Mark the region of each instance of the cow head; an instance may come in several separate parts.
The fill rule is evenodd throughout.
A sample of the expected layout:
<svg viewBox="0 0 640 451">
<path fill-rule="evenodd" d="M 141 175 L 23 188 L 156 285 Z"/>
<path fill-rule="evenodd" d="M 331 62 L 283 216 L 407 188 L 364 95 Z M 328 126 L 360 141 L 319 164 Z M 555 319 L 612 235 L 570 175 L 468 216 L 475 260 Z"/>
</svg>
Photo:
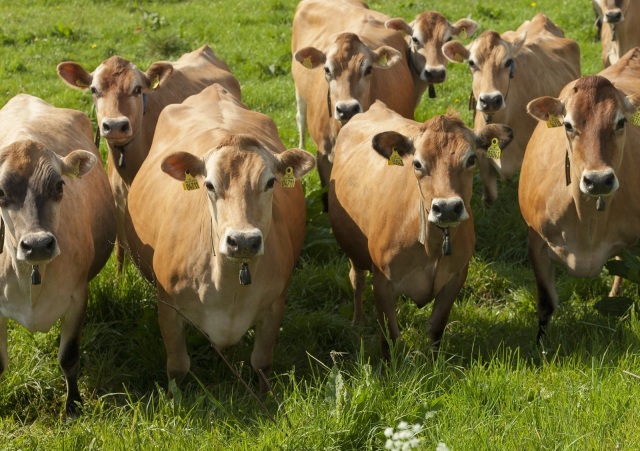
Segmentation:
<svg viewBox="0 0 640 451">
<path fill-rule="evenodd" d="M 146 100 L 145 93 L 157 88 L 162 85 L 173 72 L 173 67 L 170 63 L 162 62 L 153 63 L 146 72 L 140 71 L 134 64 L 118 56 L 113 56 L 106 60 L 96 68 L 94 72 L 90 73 L 77 63 L 71 62 L 60 63 L 57 67 L 58 75 L 71 87 L 83 90 L 90 90 L 96 110 L 97 118 L 101 136 L 114 146 L 123 146 L 132 141 L 141 129 Z"/>
<path fill-rule="evenodd" d="M 325 53 L 312 47 L 304 48 L 295 53 L 295 60 L 308 69 L 315 69 L 323 66 L 328 86 L 328 96 L 329 114 L 335 119 L 345 124 L 354 115 L 368 110 L 374 99 L 370 94 L 371 78 L 374 70 L 382 70 L 392 67 L 402 60 L 402 55 L 392 47 L 382 46 L 375 49 L 371 49 L 361 41 L 357 35 L 350 33 L 341 33 Z"/>
<path fill-rule="evenodd" d="M 502 149 L 512 141 L 512 133 L 509 127 L 499 124 L 489 124 L 477 135 L 462 122 L 459 117 L 448 115 L 440 115 L 427 120 L 422 126 L 419 135 L 408 137 L 394 131 L 389 131 L 377 134 L 372 141 L 372 146 L 382 157 L 389 158 L 394 150 L 402 157 L 409 154 L 413 155 L 413 165 L 422 201 L 428 213 L 427 220 L 438 227 L 445 228 L 458 225 L 469 217 L 474 171 L 476 164 L 476 152 L 485 152 L 495 138 Z"/>
<path fill-rule="evenodd" d="M 59 212 L 64 190 L 64 177 L 79 177 L 87 173 L 98 160 L 91 152 L 76 149 L 63 158 L 41 144 L 29 140 L 15 142 L 0 150 L 0 207 L 3 221 L 6 227 L 6 235 L 4 239 L 4 247 L 15 260 L 31 265 L 44 264 L 56 257 L 60 252 L 56 236 L 60 221 Z"/>
<path fill-rule="evenodd" d="M 596 13 L 603 23 L 608 23 L 611 25 L 617 25 L 625 19 L 625 13 L 631 0 L 592 0 L 593 9 Z"/>
<path fill-rule="evenodd" d="M 449 41 L 455 36 L 465 35 L 470 36 L 477 30 L 478 26 L 476 22 L 470 19 L 460 19 L 452 26 L 443 15 L 434 11 L 427 11 L 420 14 L 409 25 L 401 18 L 391 19 L 385 22 L 385 26 L 405 33 L 407 38 L 410 51 L 410 64 L 412 68 L 422 81 L 430 84 L 441 83 L 445 81 L 447 60 L 442 51 L 443 44 Z"/>
<path fill-rule="evenodd" d="M 279 181 L 289 170 L 297 179 L 315 167 L 315 158 L 306 151 L 299 149 L 290 149 L 278 154 L 274 154 L 249 135 L 226 135 L 219 140 L 217 145 L 202 159 L 186 152 L 177 152 L 166 157 L 163 161 L 161 167 L 163 171 L 178 180 L 184 180 L 187 173 L 199 180 L 207 191 L 210 203 L 213 224 L 220 254 L 235 260 L 245 261 L 264 254 L 264 242 L 268 235 L 272 219 L 273 190 L 287 189 L 279 185 Z"/>
<path fill-rule="evenodd" d="M 567 153 L 570 163 L 570 182 L 579 188 L 579 192 L 587 196 L 600 198 L 612 195 L 620 185 L 616 173 L 622 161 L 626 127 L 640 102 L 636 96 L 628 98 L 611 84 L 609 80 L 600 76 L 588 76 L 578 80 L 563 99 L 543 97 L 532 100 L 527 107 L 528 113 L 539 120 L 565 127 L 567 143 Z"/>
<path fill-rule="evenodd" d="M 455 41 L 447 42 L 443 47 L 443 52 L 449 60 L 460 63 L 467 61 L 472 75 L 472 87 L 473 95 L 477 99 L 476 110 L 486 114 L 491 114 L 503 110 L 506 106 L 506 100 L 511 78 L 514 77 L 516 55 L 526 40 L 526 32 L 514 36 L 511 42 L 503 40 L 496 31 L 485 31 L 474 41 L 467 46 Z"/>
</svg>

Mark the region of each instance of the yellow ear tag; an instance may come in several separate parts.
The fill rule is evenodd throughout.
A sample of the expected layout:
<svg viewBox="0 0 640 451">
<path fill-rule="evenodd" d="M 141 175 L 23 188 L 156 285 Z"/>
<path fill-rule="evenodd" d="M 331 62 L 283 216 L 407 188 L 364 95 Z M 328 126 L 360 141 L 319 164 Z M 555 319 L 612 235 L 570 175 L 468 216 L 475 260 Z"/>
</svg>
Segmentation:
<svg viewBox="0 0 640 451">
<path fill-rule="evenodd" d="M 461 54 L 457 53 L 455 53 L 454 58 L 455 61 L 459 63 L 462 63 L 464 60 L 463 56 Z"/>
<path fill-rule="evenodd" d="M 153 90 L 157 89 L 160 83 L 160 77 L 158 76 L 157 75 L 153 82 L 152 87 Z"/>
<path fill-rule="evenodd" d="M 631 122 L 633 125 L 640 126 L 640 110 L 637 110 L 632 116 L 631 118 Z"/>
<path fill-rule="evenodd" d="M 549 128 L 553 128 L 562 126 L 562 122 L 555 116 L 553 114 L 549 114 L 549 118 L 547 122 L 547 127 Z"/>
<path fill-rule="evenodd" d="M 497 138 L 493 138 L 491 144 L 487 150 L 487 157 L 493 159 L 499 159 L 501 156 L 501 149 L 499 146 L 499 141 Z"/>
<path fill-rule="evenodd" d="M 85 83 L 81 80 L 80 79 L 76 79 L 76 85 L 83 88 L 85 87 L 89 87 L 89 85 Z"/>
<path fill-rule="evenodd" d="M 458 37 L 461 39 L 467 39 L 467 32 L 465 27 L 462 27 L 459 32 Z"/>
<path fill-rule="evenodd" d="M 71 169 L 66 172 L 66 175 L 71 178 L 75 178 L 78 177 L 80 171 L 79 167 L 80 163 L 76 163 L 76 165 Z"/>
<path fill-rule="evenodd" d="M 305 57 L 307 58 L 304 58 L 302 63 L 305 68 L 311 69 L 313 65 L 310 57 Z"/>
<path fill-rule="evenodd" d="M 189 191 L 199 189 L 199 185 L 197 180 L 192 176 L 190 175 L 188 171 L 185 171 L 185 179 L 183 183 L 182 182 L 183 188 L 183 189 Z"/>
<path fill-rule="evenodd" d="M 296 180 L 293 171 L 292 167 L 287 167 L 285 171 L 285 173 L 281 181 L 281 186 L 284 188 L 294 188 Z"/>
<path fill-rule="evenodd" d="M 384 55 L 382 55 L 378 60 L 378 65 L 381 67 L 386 67 L 388 62 L 388 58 L 386 54 Z"/>
<path fill-rule="evenodd" d="M 392 152 L 388 160 L 388 165 L 404 166 L 404 164 L 402 158 L 398 153 L 396 148 L 394 147 L 393 146 Z"/>
</svg>

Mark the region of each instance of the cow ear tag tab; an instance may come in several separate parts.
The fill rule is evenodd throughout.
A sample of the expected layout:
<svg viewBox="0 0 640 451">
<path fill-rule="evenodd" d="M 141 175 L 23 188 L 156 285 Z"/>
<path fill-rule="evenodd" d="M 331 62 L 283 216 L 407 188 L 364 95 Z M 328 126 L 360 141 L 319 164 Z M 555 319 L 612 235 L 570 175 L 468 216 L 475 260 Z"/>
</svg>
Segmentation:
<svg viewBox="0 0 640 451">
<path fill-rule="evenodd" d="M 308 69 L 311 69 L 313 66 L 312 62 L 310 57 L 303 58 L 302 65 Z"/>
<path fill-rule="evenodd" d="M 388 160 L 388 165 L 403 166 L 404 166 L 404 164 L 402 158 L 398 153 L 396 147 L 392 147 L 392 152 Z"/>
<path fill-rule="evenodd" d="M 553 128 L 562 126 L 562 122 L 559 119 L 559 118 L 554 115 L 549 113 L 549 117 L 547 123 L 547 127 L 549 128 Z"/>
<path fill-rule="evenodd" d="M 285 173 L 281 181 L 281 186 L 284 188 L 294 188 L 296 180 L 294 175 L 293 172 L 293 168 L 291 167 L 287 167 L 285 171 Z"/>
<path fill-rule="evenodd" d="M 462 27 L 459 32 L 458 37 L 460 39 L 467 39 L 468 35 L 465 27 Z"/>
<path fill-rule="evenodd" d="M 382 55 L 378 60 L 378 62 L 379 66 L 384 67 L 386 67 L 388 63 L 388 59 L 386 54 L 384 55 Z"/>
<path fill-rule="evenodd" d="M 636 126 L 640 126 L 640 109 L 639 109 L 632 115 L 631 119 L 631 123 Z"/>
<path fill-rule="evenodd" d="M 501 156 L 501 149 L 499 145 L 499 141 L 498 138 L 493 138 L 491 144 L 487 150 L 487 157 L 493 159 L 499 159 Z"/>
<path fill-rule="evenodd" d="M 182 182 L 183 188 L 184 190 L 188 191 L 195 190 L 199 189 L 199 185 L 197 180 L 192 176 L 190 174 L 188 171 L 185 171 L 185 179 L 183 183 Z"/>
<path fill-rule="evenodd" d="M 152 84 L 152 89 L 154 90 L 158 88 L 160 84 L 160 77 L 158 76 L 156 76 Z"/>
</svg>

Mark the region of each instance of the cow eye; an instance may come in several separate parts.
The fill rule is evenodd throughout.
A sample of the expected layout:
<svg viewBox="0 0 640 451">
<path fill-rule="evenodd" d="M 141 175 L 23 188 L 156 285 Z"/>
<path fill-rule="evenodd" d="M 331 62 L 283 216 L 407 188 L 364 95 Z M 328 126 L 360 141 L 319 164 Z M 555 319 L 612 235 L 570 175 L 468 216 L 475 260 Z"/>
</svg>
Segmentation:
<svg viewBox="0 0 640 451">
<path fill-rule="evenodd" d="M 98 91 L 97 92 L 97 88 L 92 86 L 90 89 L 90 90 L 92 94 L 93 95 L 97 95 Z"/>
<path fill-rule="evenodd" d="M 327 68 L 325 65 L 324 70 L 326 76 L 330 76 L 331 75 L 331 71 L 328 66 Z"/>
<path fill-rule="evenodd" d="M 625 123 L 627 122 L 626 118 L 621 118 L 623 119 L 618 120 L 615 130 L 617 131 L 622 129 L 625 127 Z"/>
<path fill-rule="evenodd" d="M 140 95 L 142 92 L 142 87 L 140 86 L 136 86 L 133 91 L 133 94 L 136 96 Z"/>
<path fill-rule="evenodd" d="M 470 68 L 475 68 L 476 66 L 474 61 L 473 60 L 469 60 L 468 63 Z"/>
<path fill-rule="evenodd" d="M 372 71 L 372 66 L 367 66 L 365 69 L 365 76 L 367 76 L 371 75 Z"/>
<path fill-rule="evenodd" d="M 417 37 L 413 37 L 412 35 L 412 42 L 417 45 L 418 43 L 419 45 L 419 41 Z"/>
<path fill-rule="evenodd" d="M 415 170 L 419 170 L 418 171 L 422 169 L 422 164 L 417 160 L 413 160 L 413 166 Z"/>
<path fill-rule="evenodd" d="M 469 168 L 475 166 L 477 160 L 477 156 L 474 154 L 469 156 L 466 162 L 466 167 Z"/>
<path fill-rule="evenodd" d="M 60 180 L 56 182 L 55 187 L 55 193 L 58 197 L 62 196 L 64 188 L 63 188 L 65 184 L 64 181 Z"/>
<path fill-rule="evenodd" d="M 6 196 L 4 190 L 0 189 L 0 205 L 5 206 L 7 202 Z"/>
<path fill-rule="evenodd" d="M 215 193 L 215 190 L 213 185 L 210 181 L 206 181 L 204 184 L 207 190 L 212 193 Z"/>
<path fill-rule="evenodd" d="M 446 40 L 445 42 L 448 42 L 452 40 L 454 38 L 451 36 L 449 36 Z"/>
<path fill-rule="evenodd" d="M 563 124 L 565 128 L 566 131 L 571 133 L 575 131 L 574 130 L 572 124 L 568 122 L 564 122 Z"/>
<path fill-rule="evenodd" d="M 273 188 L 274 184 L 277 178 L 273 177 L 269 179 L 266 184 L 265 191 L 267 191 Z"/>
<path fill-rule="evenodd" d="M 508 59 L 505 63 L 505 68 L 510 68 L 510 66 L 514 63 L 513 59 Z"/>
</svg>

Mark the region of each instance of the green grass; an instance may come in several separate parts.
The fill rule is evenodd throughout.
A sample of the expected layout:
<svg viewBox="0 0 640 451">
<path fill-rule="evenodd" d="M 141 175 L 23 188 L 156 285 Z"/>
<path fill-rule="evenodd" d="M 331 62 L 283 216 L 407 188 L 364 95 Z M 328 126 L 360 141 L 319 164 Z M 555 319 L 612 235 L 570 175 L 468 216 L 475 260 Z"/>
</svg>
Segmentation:
<svg viewBox="0 0 640 451">
<path fill-rule="evenodd" d="M 640 381 L 632 375 L 640 373 L 640 322 L 634 308 L 619 316 L 603 316 L 593 306 L 607 293 L 611 280 L 606 274 L 592 280 L 571 279 L 561 270 L 557 281 L 561 304 L 547 336 L 545 354 L 536 345 L 535 286 L 526 255 L 526 230 L 517 205 L 517 183 L 501 184 L 499 201 L 489 210 L 481 209 L 479 177 L 473 199 L 478 244 L 466 285 L 452 311 L 439 356 L 432 360 L 426 335 L 430 306 L 418 310 L 410 300 L 400 299 L 397 307 L 404 336 L 389 365 L 381 363 L 371 286 L 365 293 L 365 326 L 352 328 L 348 263 L 332 237 L 326 216 L 321 214 L 320 187 L 315 171 L 304 180 L 308 201 L 308 222 L 306 248 L 294 275 L 276 351 L 274 393 L 265 400 L 266 412 L 247 392 L 202 337 L 193 330 L 188 337 L 193 369 L 176 400 L 166 401 L 165 355 L 157 323 L 155 291 L 143 282 L 133 267 L 117 278 L 113 258 L 92 285 L 82 348 L 80 388 L 85 401 L 85 415 L 70 423 L 63 419 L 64 381 L 56 362 L 59 330 L 33 335 L 11 322 L 9 334 L 10 366 L 0 381 L 0 449 L 384 449 L 384 429 L 405 422 L 422 425 L 420 449 L 435 449 L 440 441 L 453 450 L 540 449 L 637 449 L 640 444 Z M 0 81 L 0 105 L 22 91 L 36 95 L 55 105 L 92 112 L 88 94 L 67 88 L 55 73 L 55 65 L 64 60 L 76 60 L 91 70 L 113 53 L 125 56 L 144 69 L 153 61 L 172 58 L 208 42 L 241 82 L 244 103 L 275 118 L 285 146 L 296 147 L 295 100 L 290 70 L 290 27 L 295 0 L 177 1 L 19 1 L 0 3 Z M 521 1 L 487 0 L 479 2 L 434 0 L 427 5 L 444 13 L 452 21 L 469 15 L 485 29 L 512 30 L 541 10 L 581 44 L 583 74 L 600 71 L 599 44 L 594 41 L 593 15 L 588 1 Z M 469 124 L 472 116 L 467 107 L 471 76 L 464 65 L 449 65 L 449 78 L 435 99 L 424 98 L 416 114 L 419 121 L 454 107 Z M 225 354 L 253 389 L 258 386 L 249 364 L 252 332 Z M 370 7 L 409 20 L 426 7 L 420 1 L 372 1 Z M 625 293 L 639 303 L 635 287 L 627 285 Z"/>
</svg>

